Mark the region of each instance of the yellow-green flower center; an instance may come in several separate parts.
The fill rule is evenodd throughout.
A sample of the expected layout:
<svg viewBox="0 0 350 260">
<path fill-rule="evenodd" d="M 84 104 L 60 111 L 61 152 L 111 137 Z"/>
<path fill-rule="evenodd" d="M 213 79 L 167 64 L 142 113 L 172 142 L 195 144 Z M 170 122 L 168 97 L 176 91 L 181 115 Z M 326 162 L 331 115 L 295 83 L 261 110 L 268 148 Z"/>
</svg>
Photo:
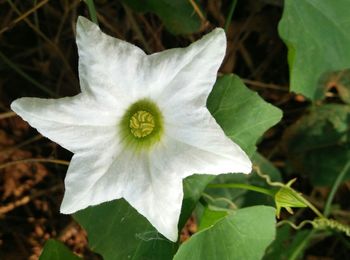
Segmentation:
<svg viewBox="0 0 350 260">
<path fill-rule="evenodd" d="M 151 134 L 152 133 L 155 126 L 155 122 L 154 118 L 152 114 L 146 111 L 140 110 L 133 114 L 130 120 L 129 124 L 130 130 L 133 135 L 138 138 L 142 138 L 147 136 Z"/>
<path fill-rule="evenodd" d="M 136 152 L 151 148 L 154 144 L 158 143 L 161 139 L 163 135 L 164 129 L 164 124 L 163 115 L 155 102 L 149 99 L 141 99 L 130 105 L 122 117 L 118 125 L 119 134 L 121 139 L 126 149 L 132 149 Z"/>
</svg>

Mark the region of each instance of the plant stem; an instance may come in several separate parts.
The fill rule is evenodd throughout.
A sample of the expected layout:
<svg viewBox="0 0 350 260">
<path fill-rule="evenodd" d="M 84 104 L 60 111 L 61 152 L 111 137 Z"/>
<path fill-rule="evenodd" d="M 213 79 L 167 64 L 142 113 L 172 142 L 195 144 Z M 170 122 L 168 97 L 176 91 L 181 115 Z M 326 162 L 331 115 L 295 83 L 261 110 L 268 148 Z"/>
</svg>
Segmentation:
<svg viewBox="0 0 350 260">
<path fill-rule="evenodd" d="M 303 201 L 307 207 L 309 207 L 318 217 L 323 218 L 325 217 L 316 207 L 301 195 L 299 195 L 299 199 Z"/>
<path fill-rule="evenodd" d="M 267 195 L 272 196 L 276 195 L 274 194 L 276 193 L 272 190 L 269 190 L 264 188 L 251 185 L 247 184 L 239 183 L 230 183 L 226 184 L 212 184 L 208 185 L 208 188 L 233 188 L 244 189 L 253 191 Z"/>
<path fill-rule="evenodd" d="M 88 7 L 89 12 L 90 16 L 90 17 L 92 21 L 93 22 L 98 25 L 97 13 L 95 8 L 94 1 L 92 0 L 84 0 L 84 1 Z"/>
<path fill-rule="evenodd" d="M 231 22 L 232 18 L 237 2 L 237 0 L 232 0 L 229 12 L 227 18 L 225 22 L 224 29 L 227 34 L 227 32 L 228 28 Z"/>
<path fill-rule="evenodd" d="M 337 177 L 332 187 L 329 195 L 326 202 L 324 209 L 324 214 L 327 218 L 330 213 L 331 209 L 331 205 L 337 190 L 339 187 L 344 178 L 350 167 L 350 161 L 346 163 L 342 170 Z"/>
</svg>

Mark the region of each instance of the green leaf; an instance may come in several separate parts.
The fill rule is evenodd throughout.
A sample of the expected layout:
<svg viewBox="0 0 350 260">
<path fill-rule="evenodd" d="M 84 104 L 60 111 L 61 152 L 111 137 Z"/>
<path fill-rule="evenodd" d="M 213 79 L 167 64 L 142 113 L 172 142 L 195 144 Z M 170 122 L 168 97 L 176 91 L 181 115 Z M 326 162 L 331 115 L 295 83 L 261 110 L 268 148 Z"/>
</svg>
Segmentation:
<svg viewBox="0 0 350 260">
<path fill-rule="evenodd" d="M 284 147 L 287 155 L 293 166 L 296 171 L 308 176 L 314 185 L 332 185 L 336 178 L 350 158 L 350 134 L 349 130 L 350 120 L 350 106 L 337 104 L 327 104 L 312 108 L 308 114 L 303 117 L 285 131 L 283 139 Z M 350 170 L 346 176 L 346 180 L 350 179 Z"/>
<path fill-rule="evenodd" d="M 210 207 L 205 207 L 203 214 L 201 217 L 200 224 L 198 228 L 199 231 L 209 228 L 212 226 L 221 219 L 225 217 L 229 214 L 229 211 L 227 210 L 215 210 L 208 208 Z"/>
<path fill-rule="evenodd" d="M 250 90 L 245 86 L 238 76 L 234 75 L 227 75 L 219 78 L 207 100 L 207 107 L 226 134 L 228 136 L 239 145 L 250 156 L 256 151 L 256 143 L 265 131 L 280 121 L 283 113 L 277 108 L 263 100 L 257 93 Z"/>
<path fill-rule="evenodd" d="M 150 223 L 124 200 L 120 199 L 115 201 L 107 202 L 78 212 L 73 216 L 87 232 L 88 234 L 90 248 L 94 251 L 101 254 L 105 260 L 114 259 L 171 259 L 177 248 L 176 244 L 172 243 L 157 232 Z"/>
<path fill-rule="evenodd" d="M 300 93 L 313 100 L 322 98 L 326 90 L 324 84 L 319 84 L 325 73 L 327 73 L 350 68 L 350 18 L 349 14 L 350 6 L 350 1 L 346 0 L 329 1 L 309 0 L 286 0 L 283 15 L 279 25 L 279 34 L 286 44 L 288 48 L 288 60 L 290 69 L 291 85 L 291 90 L 295 92 Z"/>
<path fill-rule="evenodd" d="M 194 235 L 180 247 L 173 260 L 210 260 L 214 259 L 247 260 L 254 260 L 262 258 L 267 247 L 273 240 L 275 236 L 275 211 L 273 208 L 264 206 L 256 206 L 238 210 L 219 221 L 213 227 L 199 232 Z"/>
<path fill-rule="evenodd" d="M 72 253 L 63 243 L 51 239 L 46 242 L 42 252 L 39 258 L 41 260 L 81 260 L 81 258 Z"/>
<path fill-rule="evenodd" d="M 200 17 L 198 15 L 191 4 L 189 0 L 145 0 L 141 1 L 137 0 L 124 0 L 122 1 L 132 8 L 137 11 L 146 12 L 151 12 L 156 14 L 161 19 L 165 26 L 171 33 L 176 34 L 188 34 L 193 33 L 199 30 L 201 25 Z"/>
</svg>

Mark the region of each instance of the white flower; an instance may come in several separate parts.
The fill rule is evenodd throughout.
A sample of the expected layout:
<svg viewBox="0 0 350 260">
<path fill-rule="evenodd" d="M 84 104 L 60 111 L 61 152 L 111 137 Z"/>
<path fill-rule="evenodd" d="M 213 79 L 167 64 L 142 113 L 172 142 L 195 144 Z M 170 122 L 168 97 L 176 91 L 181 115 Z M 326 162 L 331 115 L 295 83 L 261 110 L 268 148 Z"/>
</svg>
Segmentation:
<svg viewBox="0 0 350 260">
<path fill-rule="evenodd" d="M 146 55 L 142 50 L 133 45 L 102 33 L 96 25 L 80 16 L 77 23 L 77 42 L 79 54 L 79 69 L 81 93 L 75 96 L 56 99 L 21 98 L 10 104 L 13 110 L 41 133 L 74 153 L 65 180 L 65 192 L 61 208 L 62 213 L 69 214 L 93 205 L 120 198 L 124 198 L 162 234 L 172 241 L 176 241 L 178 236 L 177 226 L 183 197 L 182 179 L 195 173 L 204 174 L 216 174 L 235 172 L 249 173 L 251 169 L 251 162 L 245 153 L 227 137 L 206 108 L 206 100 L 215 82 L 217 71 L 224 57 L 226 46 L 225 32 L 221 29 L 216 29 L 198 41 L 185 48 L 172 49 L 150 55 Z"/>
</svg>

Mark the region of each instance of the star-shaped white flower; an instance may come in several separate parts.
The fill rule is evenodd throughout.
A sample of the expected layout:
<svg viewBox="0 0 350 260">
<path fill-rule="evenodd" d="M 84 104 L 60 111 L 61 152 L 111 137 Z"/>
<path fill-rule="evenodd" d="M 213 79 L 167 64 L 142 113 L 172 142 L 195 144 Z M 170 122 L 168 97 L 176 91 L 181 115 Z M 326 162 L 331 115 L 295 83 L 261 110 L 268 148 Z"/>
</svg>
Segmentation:
<svg viewBox="0 0 350 260">
<path fill-rule="evenodd" d="M 195 173 L 204 174 L 216 174 L 235 172 L 249 173 L 251 169 L 251 162 L 245 153 L 226 136 L 206 107 L 206 100 L 215 82 L 217 71 L 224 57 L 226 46 L 225 32 L 221 29 L 216 29 L 198 41 L 185 48 L 172 49 L 150 55 L 146 55 L 142 50 L 131 44 L 111 37 L 101 32 L 99 27 L 83 17 L 79 17 L 77 24 L 77 42 L 79 54 L 79 69 L 81 93 L 75 96 L 56 99 L 21 98 L 10 104 L 13 110 L 41 133 L 74 153 L 65 180 L 65 192 L 61 208 L 62 213 L 69 214 L 90 206 L 120 198 L 124 198 L 162 234 L 172 241 L 176 241 L 178 236 L 177 226 L 183 197 L 182 179 Z"/>
</svg>

